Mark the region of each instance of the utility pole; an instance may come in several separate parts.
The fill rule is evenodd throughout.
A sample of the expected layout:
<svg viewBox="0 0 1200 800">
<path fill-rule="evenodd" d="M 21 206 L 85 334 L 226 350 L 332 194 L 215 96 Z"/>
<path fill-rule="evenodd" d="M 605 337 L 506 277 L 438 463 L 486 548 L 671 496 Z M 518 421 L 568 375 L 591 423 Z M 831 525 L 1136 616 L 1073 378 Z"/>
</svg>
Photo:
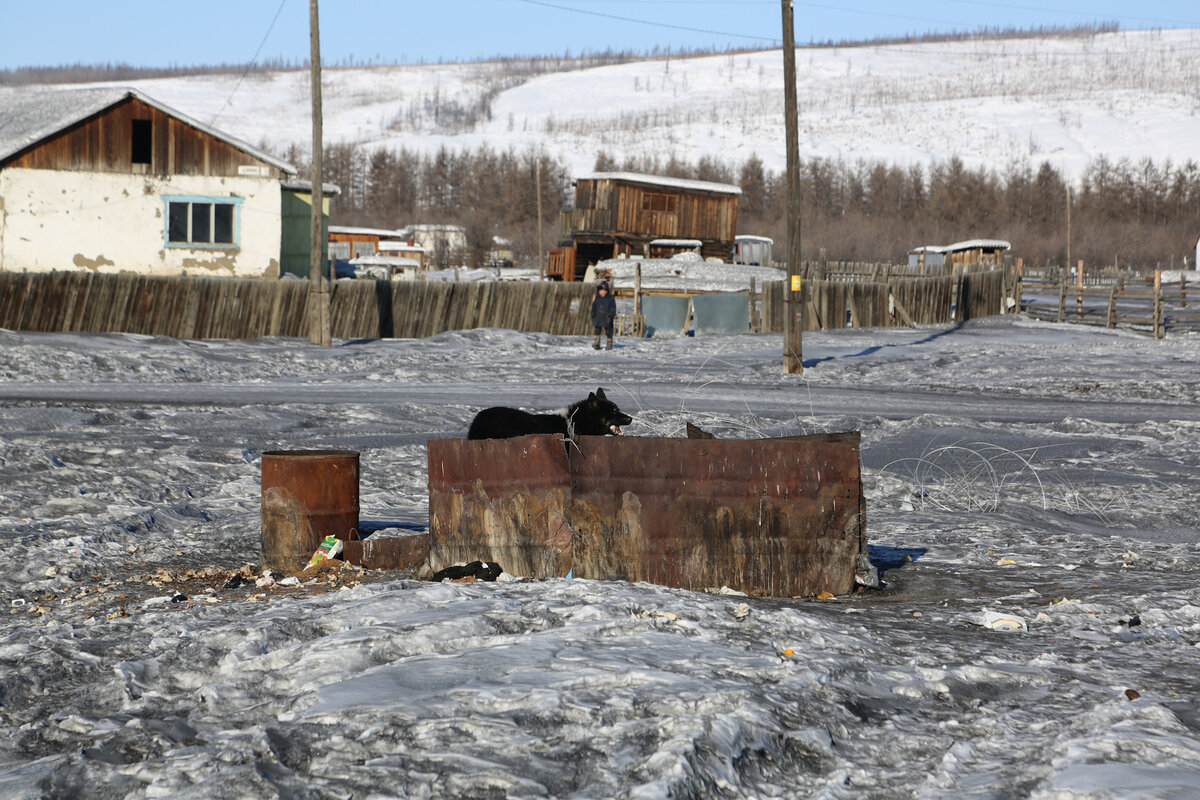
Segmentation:
<svg viewBox="0 0 1200 800">
<path fill-rule="evenodd" d="M 784 96 L 787 183 L 786 208 L 787 258 L 788 283 L 785 287 L 785 313 L 783 366 L 786 373 L 797 374 L 803 372 L 801 339 L 802 317 L 802 300 L 800 266 L 800 217 L 799 184 L 798 120 L 793 11 L 793 0 L 781 0 L 783 32 Z"/>
<path fill-rule="evenodd" d="M 537 157 L 535 173 L 536 187 L 538 252 L 539 278 L 544 278 L 546 275 L 545 252 L 543 236 L 542 215 L 541 172 L 541 155 L 539 151 Z"/>
<path fill-rule="evenodd" d="M 311 91 L 312 103 L 312 179 L 310 233 L 310 282 L 308 312 L 309 331 L 311 344 L 331 347 L 330 302 L 329 284 L 323 278 L 323 244 L 322 215 L 324 198 L 323 187 L 323 144 L 320 53 L 318 16 L 318 0 L 310 0 Z"/>
<path fill-rule="evenodd" d="M 1071 189 L 1069 181 L 1066 185 L 1066 263 L 1067 271 L 1070 271 L 1072 255 L 1071 250 Z"/>
</svg>

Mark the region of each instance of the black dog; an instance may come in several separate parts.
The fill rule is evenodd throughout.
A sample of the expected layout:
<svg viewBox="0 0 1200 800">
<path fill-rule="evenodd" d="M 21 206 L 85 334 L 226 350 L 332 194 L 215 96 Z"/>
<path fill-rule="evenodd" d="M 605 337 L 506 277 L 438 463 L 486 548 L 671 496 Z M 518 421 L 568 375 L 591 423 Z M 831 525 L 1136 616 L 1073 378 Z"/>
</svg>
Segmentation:
<svg viewBox="0 0 1200 800">
<path fill-rule="evenodd" d="M 467 439 L 486 439 L 507 438 L 539 433 L 583 435 L 620 435 L 622 426 L 629 424 L 634 420 L 606 398 L 602 387 L 594 393 L 590 393 L 588 398 L 551 414 L 534 414 L 508 407 L 492 407 L 479 412 L 470 425 Z"/>
</svg>

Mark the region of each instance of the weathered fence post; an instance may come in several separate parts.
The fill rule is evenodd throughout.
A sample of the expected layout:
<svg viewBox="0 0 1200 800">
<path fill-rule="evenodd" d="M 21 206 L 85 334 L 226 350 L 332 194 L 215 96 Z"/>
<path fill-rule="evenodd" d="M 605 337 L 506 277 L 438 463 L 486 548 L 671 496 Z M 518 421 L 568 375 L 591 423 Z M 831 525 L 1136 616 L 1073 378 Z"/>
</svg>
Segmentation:
<svg viewBox="0 0 1200 800">
<path fill-rule="evenodd" d="M 1154 275 L 1154 320 L 1153 325 L 1155 338 L 1163 338 L 1165 335 L 1165 323 L 1163 309 L 1163 299 L 1161 277 L 1161 269 L 1156 269 Z"/>
<path fill-rule="evenodd" d="M 1065 319 L 1065 302 L 1067 282 L 1067 277 L 1064 273 L 1060 280 L 1060 285 L 1058 309 L 1056 322 L 1063 323 Z"/>
<path fill-rule="evenodd" d="M 1116 313 L 1117 287 L 1114 283 L 1110 290 L 1106 319 L 1106 328 L 1113 329 L 1116 325 Z"/>
<path fill-rule="evenodd" d="M 642 293 L 641 289 L 642 277 L 642 266 L 640 262 L 635 265 L 634 307 L 634 312 L 635 318 L 639 317 L 642 313 Z"/>
<path fill-rule="evenodd" d="M 750 325 L 751 332 L 757 333 L 761 333 L 761 319 L 758 306 L 758 293 L 756 289 L 756 279 L 751 277 L 750 282 L 750 286 L 748 299 L 749 303 Z"/>
<path fill-rule="evenodd" d="M 1084 284 L 1083 269 L 1083 260 L 1079 259 L 1077 266 L 1077 307 L 1076 312 L 1077 320 L 1082 321 L 1083 317 Z"/>
<path fill-rule="evenodd" d="M 1023 264 L 1023 258 L 1017 258 L 1016 275 L 1014 296 L 1016 313 L 1020 313 L 1023 309 L 1022 305 L 1023 301 L 1023 279 L 1024 275 Z"/>
</svg>

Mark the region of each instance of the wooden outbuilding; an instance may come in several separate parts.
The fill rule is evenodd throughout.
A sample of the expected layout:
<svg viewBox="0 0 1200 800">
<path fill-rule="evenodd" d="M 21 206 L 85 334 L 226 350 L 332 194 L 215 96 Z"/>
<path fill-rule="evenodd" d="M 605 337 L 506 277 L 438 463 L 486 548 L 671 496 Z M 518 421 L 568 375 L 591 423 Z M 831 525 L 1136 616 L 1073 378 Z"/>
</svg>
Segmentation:
<svg viewBox="0 0 1200 800">
<path fill-rule="evenodd" d="M 284 183 L 296 175 L 295 167 L 129 88 L 107 87 L 73 90 L 18 90 L 0 95 L 0 271 L 84 270 L 168 275 L 189 274 L 278 278 L 281 267 L 281 242 L 288 238 L 284 229 Z"/>
<path fill-rule="evenodd" d="M 963 272 L 994 269 L 1003 265 L 1003 254 L 1011 248 L 1011 244 L 1005 240 L 987 239 L 974 239 L 943 246 L 933 245 L 920 246 L 909 251 L 909 266 L 922 268 L 923 273 L 931 275 L 950 274 L 959 274 Z"/>
<path fill-rule="evenodd" d="M 737 202 L 742 190 L 736 186 L 706 181 L 670 178 L 636 173 L 613 172 L 588 175 L 575 180 L 574 208 L 563 213 L 563 240 L 559 248 L 551 250 L 547 276 L 559 280 L 577 280 L 583 276 L 588 266 L 603 260 L 625 256 L 645 256 L 651 243 L 657 240 L 698 240 L 701 256 L 728 261 L 732 258 L 737 219 Z"/>
<path fill-rule="evenodd" d="M 398 230 L 361 227 L 331 225 L 328 230 L 329 248 L 330 257 L 347 260 L 361 256 L 375 255 L 380 252 L 380 243 L 385 240 L 395 240 L 401 236 Z"/>
</svg>

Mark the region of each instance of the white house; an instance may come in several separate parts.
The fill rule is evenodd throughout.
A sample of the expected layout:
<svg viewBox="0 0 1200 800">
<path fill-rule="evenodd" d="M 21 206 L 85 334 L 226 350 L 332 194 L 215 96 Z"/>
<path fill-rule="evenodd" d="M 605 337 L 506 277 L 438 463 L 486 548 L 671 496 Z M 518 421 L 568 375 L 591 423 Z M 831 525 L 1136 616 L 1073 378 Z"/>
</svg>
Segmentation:
<svg viewBox="0 0 1200 800">
<path fill-rule="evenodd" d="M 460 266 L 464 263 L 468 248 L 468 241 L 465 228 L 461 225 L 447 224 L 415 224 L 402 229 L 398 233 L 398 238 L 409 241 L 423 248 L 427 256 L 426 265 L 441 268 Z"/>
<path fill-rule="evenodd" d="M 92 270 L 106 273 L 129 272 L 160 275 L 189 274 L 278 278 L 281 260 L 283 181 L 297 174 L 293 166 L 129 88 L 95 88 L 78 90 L 0 90 L 0 271 Z"/>
</svg>

